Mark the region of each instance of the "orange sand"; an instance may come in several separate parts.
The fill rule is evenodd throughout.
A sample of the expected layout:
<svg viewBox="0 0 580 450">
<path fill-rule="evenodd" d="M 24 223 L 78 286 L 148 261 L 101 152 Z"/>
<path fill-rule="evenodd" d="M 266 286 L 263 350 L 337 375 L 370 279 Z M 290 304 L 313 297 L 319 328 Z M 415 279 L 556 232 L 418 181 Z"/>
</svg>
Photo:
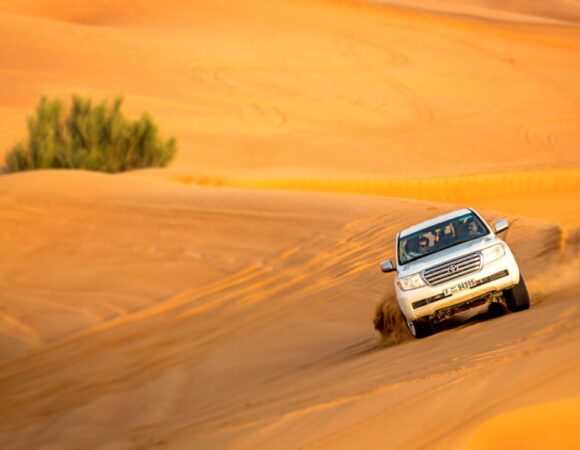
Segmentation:
<svg viewBox="0 0 580 450">
<path fill-rule="evenodd" d="M 390 6 L 351 1 L 300 0 L 98 1 L 0 0 L 0 158 L 25 132 L 25 120 L 42 94 L 67 96 L 74 91 L 98 97 L 124 94 L 129 112 L 150 111 L 159 122 L 163 133 L 179 137 L 179 155 L 169 168 L 115 175 L 49 171 L 0 176 L 0 445 L 1 449 L 154 448 L 479 448 L 549 440 L 555 449 L 578 441 L 570 424 L 578 421 L 580 365 L 579 247 L 580 141 L 580 30 L 576 27 L 580 6 L 577 1 L 528 2 L 523 0 L 389 1 Z M 477 206 L 490 221 L 507 214 L 514 224 L 507 238 L 523 268 L 534 303 L 529 311 L 454 326 L 429 339 L 382 348 L 371 324 L 376 303 L 392 293 L 392 277 L 378 272 L 378 261 L 392 255 L 393 235 L 403 227 L 459 206 Z"/>
<path fill-rule="evenodd" d="M 17 2 L 0 0 L 0 95 L 2 99 L 0 145 L 3 152 L 24 132 L 25 119 L 42 94 L 69 95 L 72 90 L 102 96 L 122 93 L 131 111 L 149 110 L 160 122 L 165 132 L 179 137 L 180 153 L 173 167 L 202 171 L 282 170 L 298 176 L 336 175 L 377 177 L 464 174 L 580 164 L 579 87 L 577 80 L 580 29 L 542 25 L 512 25 L 440 16 L 383 7 L 366 7 L 360 2 L 302 1 L 278 0 L 274 2 L 217 0 L 196 2 L 140 0 L 138 8 L 134 1 L 93 2 L 91 7 L 71 0 Z"/>
<path fill-rule="evenodd" d="M 550 448 L 571 449 L 580 447 L 580 434 L 578 430 L 578 418 L 580 414 L 580 398 L 575 398 L 530 407 L 505 413 L 490 419 L 480 426 L 469 444 L 469 448 L 473 450 L 493 449 L 516 449 L 520 448 L 533 449 L 543 449 Z"/>
</svg>

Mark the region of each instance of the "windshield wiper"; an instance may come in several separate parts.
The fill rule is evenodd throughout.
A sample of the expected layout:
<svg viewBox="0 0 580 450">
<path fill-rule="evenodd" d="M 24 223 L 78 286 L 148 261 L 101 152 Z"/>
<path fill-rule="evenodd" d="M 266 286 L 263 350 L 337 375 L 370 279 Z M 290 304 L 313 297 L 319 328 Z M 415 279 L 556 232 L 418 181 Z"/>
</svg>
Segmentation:
<svg viewBox="0 0 580 450">
<path fill-rule="evenodd" d="M 474 237 L 457 241 L 441 250 L 447 249 L 461 244 L 473 240 L 483 236 L 476 236 Z"/>
<path fill-rule="evenodd" d="M 409 264 L 407 263 L 413 262 L 417 260 L 434 254 L 443 249 L 439 249 L 430 253 L 425 253 L 427 254 L 417 256 L 405 262 L 404 264 Z"/>
</svg>

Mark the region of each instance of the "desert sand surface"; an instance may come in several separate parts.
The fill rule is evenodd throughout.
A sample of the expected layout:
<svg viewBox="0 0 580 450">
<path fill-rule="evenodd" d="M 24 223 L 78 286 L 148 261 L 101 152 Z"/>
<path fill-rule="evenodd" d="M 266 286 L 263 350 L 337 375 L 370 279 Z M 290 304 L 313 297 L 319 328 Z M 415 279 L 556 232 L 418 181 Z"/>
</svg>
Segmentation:
<svg viewBox="0 0 580 450">
<path fill-rule="evenodd" d="M 450 0 L 375 0 L 384 5 L 412 8 L 418 11 L 438 12 L 442 14 L 497 21 L 534 23 L 571 24 L 577 23 L 580 18 L 580 1 L 574 0 Z"/>
<path fill-rule="evenodd" d="M 573 243 L 563 242 L 560 227 L 523 218 L 514 222 L 509 240 L 525 271 L 535 304 L 530 311 L 444 331 L 430 339 L 382 348 L 372 327 L 372 313 L 378 300 L 393 293 L 376 264 L 390 249 L 388 238 L 405 225 L 451 209 L 450 205 L 358 195 L 203 188 L 131 177 L 56 171 L 5 176 L 0 181 L 9 216 L 3 215 L 4 233 L 2 280 L 4 320 L 0 388 L 3 394 L 0 441 L 3 448 L 271 448 L 381 446 L 386 434 L 392 447 L 450 446 L 471 427 L 495 413 L 579 394 L 576 381 L 580 371 L 576 262 L 572 259 Z"/>
<path fill-rule="evenodd" d="M 123 94 L 128 112 L 150 111 L 164 132 L 178 137 L 179 153 L 170 167 L 112 175 L 76 171 L 40 171 L 0 176 L 0 445 L 2 449 L 381 448 L 513 448 L 579 447 L 580 389 L 580 201 L 580 35 L 578 2 L 406 1 L 372 2 L 310 0 L 242 1 L 94 1 L 0 0 L 0 158 L 25 131 L 25 120 L 41 95 L 89 94 L 95 98 Z M 532 296 L 532 309 L 491 320 L 486 314 L 459 317 L 434 336 L 415 342 L 400 328 L 384 339 L 372 327 L 377 304 L 393 302 L 393 276 L 380 274 L 377 263 L 392 255 L 395 232 L 409 225 L 462 206 L 476 206 L 489 222 L 507 215 L 513 224 L 506 238 L 519 261 Z"/>
<path fill-rule="evenodd" d="M 167 134 L 179 136 L 180 150 L 173 167 L 200 174 L 284 171 L 288 176 L 353 175 L 388 177 L 404 175 L 427 176 L 494 172 L 525 168 L 549 168 L 580 164 L 578 113 L 580 90 L 578 82 L 580 31 L 577 27 L 484 22 L 355 2 L 278 0 L 274 2 L 220 0 L 188 2 L 177 0 L 161 2 L 152 0 L 85 3 L 70 1 L 0 1 L 0 95 L 2 99 L 0 148 L 3 153 L 25 130 L 25 118 L 42 94 L 67 96 L 74 91 L 101 97 L 123 94 L 131 111 L 150 110 Z"/>
</svg>

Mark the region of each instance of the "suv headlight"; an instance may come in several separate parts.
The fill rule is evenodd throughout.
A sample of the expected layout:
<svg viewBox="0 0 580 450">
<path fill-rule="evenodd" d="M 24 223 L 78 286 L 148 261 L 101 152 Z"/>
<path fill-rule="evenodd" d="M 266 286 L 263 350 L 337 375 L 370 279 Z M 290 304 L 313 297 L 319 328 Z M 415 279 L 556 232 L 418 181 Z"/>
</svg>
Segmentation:
<svg viewBox="0 0 580 450">
<path fill-rule="evenodd" d="M 485 249 L 481 251 L 483 258 L 483 265 L 488 264 L 504 256 L 506 252 L 504 245 L 500 243 L 492 246 Z"/>
<path fill-rule="evenodd" d="M 415 274 L 407 277 L 396 279 L 397 284 L 402 290 L 406 291 L 418 288 L 427 285 L 419 274 Z"/>
</svg>

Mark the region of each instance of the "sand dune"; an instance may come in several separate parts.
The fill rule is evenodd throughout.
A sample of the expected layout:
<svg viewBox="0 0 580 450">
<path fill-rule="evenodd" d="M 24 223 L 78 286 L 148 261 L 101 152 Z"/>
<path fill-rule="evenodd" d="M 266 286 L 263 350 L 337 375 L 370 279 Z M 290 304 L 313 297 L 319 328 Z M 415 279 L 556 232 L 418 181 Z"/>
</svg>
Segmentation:
<svg viewBox="0 0 580 450">
<path fill-rule="evenodd" d="M 336 221 L 325 206 L 315 201 L 309 209 L 300 196 L 286 205 L 276 205 L 277 197 L 270 195 L 254 196 L 232 190 L 207 191 L 106 175 L 77 172 L 45 172 L 11 176 L 0 179 L 2 234 L 2 305 L 5 311 L 8 333 L 31 345 L 52 341 L 78 330 L 196 289 L 246 267 L 259 264 L 263 257 L 285 250 L 288 246 L 332 225 Z M 9 339 L 2 346 L 4 358 L 19 347 Z M 364 203 L 354 207 L 358 214 L 364 211 Z M 22 322 L 18 332 L 9 332 Z"/>
<path fill-rule="evenodd" d="M 578 1 L 389 1 L 387 5 L 348 1 L 151 1 L 0 0 L 0 158 L 25 132 L 25 119 L 42 94 L 66 96 L 75 91 L 98 97 L 124 94 L 129 113 L 152 112 L 164 133 L 179 137 L 179 155 L 169 168 L 116 175 L 45 171 L 0 176 L 0 447 L 4 449 L 245 448 L 469 448 L 549 441 L 556 448 L 576 444 L 580 366 L 580 257 L 580 162 L 579 57 Z M 379 273 L 378 262 L 391 255 L 394 235 L 400 228 L 466 204 L 478 207 L 489 221 L 507 215 L 513 223 L 507 238 L 518 259 L 532 294 L 531 310 L 490 320 L 484 315 L 456 320 L 430 339 L 412 342 L 404 332 L 382 339 L 372 326 L 376 305 L 393 303 L 392 277 Z"/>
<path fill-rule="evenodd" d="M 580 225 L 580 205 L 577 201 L 577 196 L 580 191 L 580 171 L 576 168 L 564 169 L 522 170 L 500 173 L 492 173 L 457 176 L 413 178 L 407 177 L 380 179 L 358 177 L 346 178 L 328 176 L 292 178 L 283 173 L 230 175 L 217 174 L 211 175 L 192 174 L 185 171 L 150 170 L 142 172 L 138 175 L 174 180 L 180 183 L 204 186 L 222 186 L 252 188 L 269 188 L 310 191 L 342 192 L 447 202 L 458 204 L 469 204 L 475 207 L 489 208 L 558 223 L 565 226 L 574 227 Z"/>
<path fill-rule="evenodd" d="M 493 0 L 377 0 L 377 2 L 385 5 L 431 11 L 465 17 L 498 21 L 542 23 L 566 23 L 571 24 L 577 22 L 580 18 L 580 3 L 576 0 L 508 0 L 499 1 Z"/>
<path fill-rule="evenodd" d="M 168 134 L 179 135 L 180 153 L 173 166 L 201 171 L 283 170 L 300 177 L 325 173 L 353 176 L 408 174 L 412 176 L 463 174 L 561 165 L 580 164 L 577 79 L 579 35 L 577 28 L 496 25 L 391 8 L 365 7 L 359 2 L 298 2 L 282 0 L 266 5 L 258 1 L 230 2 L 141 2 L 137 9 L 132 2 L 96 2 L 89 8 L 70 1 L 52 2 L 0 2 L 1 95 L 2 99 L 0 146 L 3 152 L 24 132 L 25 118 L 42 94 L 66 95 L 75 90 L 97 96 L 124 94 L 130 111 L 150 110 Z M 66 19 L 77 11 L 111 20 Z"/>
<path fill-rule="evenodd" d="M 470 447 L 474 449 L 497 448 L 512 448 L 521 446 L 531 449 L 538 449 L 547 448 L 553 445 L 552 437 L 554 429 L 564 429 L 563 438 L 560 442 L 561 448 L 577 448 L 580 444 L 580 439 L 576 431 L 577 415 L 580 408 L 579 399 L 575 399 L 553 402 L 521 409 L 500 415 L 487 421 L 477 430 L 470 443 Z"/>
<path fill-rule="evenodd" d="M 494 379 L 518 374 L 534 386 L 535 396 L 548 395 L 554 382 L 565 392 L 574 393 L 577 370 L 578 308 L 558 293 L 576 289 L 576 277 L 560 283 L 557 275 L 561 253 L 560 228 L 523 219 L 515 222 L 510 241 L 526 272 L 538 306 L 522 317 L 515 315 L 442 334 L 425 342 L 416 342 L 381 351 L 372 328 L 373 305 L 391 288 L 375 265 L 387 252 L 395 229 L 452 207 L 441 204 L 342 194 L 291 193 L 199 188 L 127 176 L 91 175 L 84 173 L 43 172 L 4 177 L 0 181 L 5 200 L 14 205 L 9 210 L 21 220 L 8 228 L 3 260 L 13 261 L 4 267 L 2 292 L 10 294 L 3 308 L 40 336 L 34 343 L 5 325 L 2 340 L 10 358 L 1 364 L 0 388 L 4 394 L 0 440 L 4 448 L 27 448 L 45 445 L 104 448 L 165 446 L 169 448 L 231 446 L 240 447 L 348 446 L 365 438 L 371 447 L 387 431 L 393 443 L 410 447 L 429 441 L 447 447 L 448 437 L 417 429 L 415 437 L 393 432 L 392 407 L 401 421 L 416 413 L 421 390 L 433 390 L 432 407 L 466 392 L 481 415 L 530 402 L 530 396 L 498 390 Z M 436 415 L 433 430 L 448 422 L 452 409 Z M 541 279 L 546 264 L 552 266 L 551 284 Z M 476 380 L 487 388 L 475 391 L 465 387 Z M 203 255 L 203 264 L 187 251 L 188 247 Z M 531 364 L 532 372 L 520 373 L 521 364 Z M 15 353 L 14 339 L 26 346 Z M 124 310 L 109 310 L 106 305 L 122 306 Z M 77 186 L 83 186 L 81 193 L 69 194 Z M 464 427 L 478 422 L 476 414 Z M 56 331 L 48 317 L 61 326 Z M 552 361 L 546 373 L 545 357 Z"/>
</svg>

